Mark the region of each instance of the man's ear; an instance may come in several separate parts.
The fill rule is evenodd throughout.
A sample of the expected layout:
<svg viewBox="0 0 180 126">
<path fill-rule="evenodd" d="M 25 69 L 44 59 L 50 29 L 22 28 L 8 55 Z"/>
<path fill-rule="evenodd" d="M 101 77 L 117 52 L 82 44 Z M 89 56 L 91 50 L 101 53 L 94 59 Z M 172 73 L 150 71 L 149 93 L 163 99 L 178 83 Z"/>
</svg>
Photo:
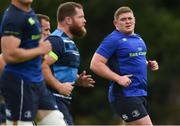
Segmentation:
<svg viewBox="0 0 180 126">
<path fill-rule="evenodd" d="M 113 23 L 116 28 L 117 29 L 118 29 L 117 26 L 117 21 L 115 20 L 113 20 Z"/>
<path fill-rule="evenodd" d="M 72 24 L 72 18 L 70 17 L 66 17 L 65 20 L 68 25 Z"/>
<path fill-rule="evenodd" d="M 134 19 L 134 25 L 136 21 L 136 20 L 135 16 Z"/>
<path fill-rule="evenodd" d="M 113 20 L 113 23 L 116 28 L 117 21 L 115 20 Z"/>
</svg>

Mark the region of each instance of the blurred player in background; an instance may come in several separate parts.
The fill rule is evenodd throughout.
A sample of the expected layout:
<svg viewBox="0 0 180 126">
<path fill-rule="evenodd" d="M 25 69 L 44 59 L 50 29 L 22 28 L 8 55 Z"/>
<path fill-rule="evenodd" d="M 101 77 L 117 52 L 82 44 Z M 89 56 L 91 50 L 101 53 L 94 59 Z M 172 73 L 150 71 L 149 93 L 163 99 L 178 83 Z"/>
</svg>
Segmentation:
<svg viewBox="0 0 180 126">
<path fill-rule="evenodd" d="M 49 36 L 51 32 L 50 31 L 51 27 L 50 26 L 50 19 L 47 15 L 41 14 L 36 14 L 39 21 L 41 25 L 42 34 L 42 38 L 44 39 L 48 36 Z"/>
<path fill-rule="evenodd" d="M 37 17 L 39 21 L 41 26 L 42 34 L 41 38 L 44 39 L 49 35 L 50 35 L 50 19 L 47 15 L 41 14 L 36 14 Z M 6 123 L 5 108 L 5 104 L 3 98 L 4 97 L 0 97 L 0 123 L 1 125 L 5 125 Z M 0 75 L 3 70 L 5 65 L 5 62 L 1 53 L 0 58 Z"/>
</svg>

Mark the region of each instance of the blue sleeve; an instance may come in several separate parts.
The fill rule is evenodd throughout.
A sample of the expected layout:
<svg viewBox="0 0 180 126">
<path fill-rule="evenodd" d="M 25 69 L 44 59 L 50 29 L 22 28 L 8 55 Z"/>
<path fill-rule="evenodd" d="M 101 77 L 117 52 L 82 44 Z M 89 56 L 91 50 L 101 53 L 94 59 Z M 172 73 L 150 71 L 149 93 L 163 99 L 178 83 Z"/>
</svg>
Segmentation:
<svg viewBox="0 0 180 126">
<path fill-rule="evenodd" d="M 59 37 L 55 36 L 50 36 L 46 39 L 49 40 L 52 46 L 52 51 L 57 55 L 58 55 L 59 58 L 61 56 L 63 52 L 64 46 L 63 40 Z"/>
<path fill-rule="evenodd" d="M 12 12 L 6 11 L 4 14 L 1 25 L 1 36 L 10 35 L 12 35 L 20 39 L 22 38 L 23 31 L 25 22 L 25 17 L 21 15 L 18 13 L 14 13 L 11 11 Z"/>
<path fill-rule="evenodd" d="M 116 50 L 117 46 L 117 41 L 114 40 L 116 39 L 109 38 L 105 38 L 97 49 L 96 52 L 97 53 L 104 57 L 108 59 L 113 55 Z"/>
</svg>

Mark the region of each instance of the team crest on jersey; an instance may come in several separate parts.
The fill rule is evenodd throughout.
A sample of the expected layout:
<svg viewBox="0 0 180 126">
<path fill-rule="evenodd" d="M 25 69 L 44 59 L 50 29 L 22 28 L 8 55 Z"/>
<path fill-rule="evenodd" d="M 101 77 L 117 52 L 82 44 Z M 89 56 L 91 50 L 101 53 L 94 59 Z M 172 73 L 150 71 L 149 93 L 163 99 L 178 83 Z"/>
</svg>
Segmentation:
<svg viewBox="0 0 180 126">
<path fill-rule="evenodd" d="M 122 41 L 125 41 L 123 42 L 127 41 L 127 38 L 122 38 Z"/>
<path fill-rule="evenodd" d="M 129 119 L 127 115 L 125 114 L 123 114 L 122 117 L 123 120 L 128 120 Z"/>
<path fill-rule="evenodd" d="M 28 22 L 31 24 L 29 25 L 34 25 L 35 23 L 35 21 L 31 16 L 28 20 Z"/>
<path fill-rule="evenodd" d="M 140 113 L 138 110 L 133 110 L 135 111 L 132 111 L 132 117 L 137 117 L 141 114 Z"/>
<path fill-rule="evenodd" d="M 143 50 L 142 47 L 138 47 L 138 49 L 137 47 L 138 51 L 142 51 Z"/>
</svg>

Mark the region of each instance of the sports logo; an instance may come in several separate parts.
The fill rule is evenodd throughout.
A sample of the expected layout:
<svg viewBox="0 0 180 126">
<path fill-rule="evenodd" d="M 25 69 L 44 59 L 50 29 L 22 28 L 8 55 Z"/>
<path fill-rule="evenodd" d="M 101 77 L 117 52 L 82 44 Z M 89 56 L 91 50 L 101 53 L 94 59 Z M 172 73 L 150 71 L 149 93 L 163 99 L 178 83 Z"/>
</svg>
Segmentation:
<svg viewBox="0 0 180 126">
<path fill-rule="evenodd" d="M 122 117 L 123 120 L 128 120 L 129 119 L 127 115 L 125 114 L 123 114 Z"/>
<path fill-rule="evenodd" d="M 122 41 L 127 41 L 127 38 L 122 38 Z"/>
<path fill-rule="evenodd" d="M 33 117 L 32 116 L 31 111 L 27 111 L 24 113 L 24 117 L 29 118 Z"/>
<path fill-rule="evenodd" d="M 133 110 L 135 111 L 132 111 L 132 117 L 137 117 L 141 114 L 140 113 L 138 110 Z"/>
<path fill-rule="evenodd" d="M 31 17 L 28 19 L 28 23 L 29 22 L 31 26 L 35 24 L 35 20 Z"/>
</svg>

